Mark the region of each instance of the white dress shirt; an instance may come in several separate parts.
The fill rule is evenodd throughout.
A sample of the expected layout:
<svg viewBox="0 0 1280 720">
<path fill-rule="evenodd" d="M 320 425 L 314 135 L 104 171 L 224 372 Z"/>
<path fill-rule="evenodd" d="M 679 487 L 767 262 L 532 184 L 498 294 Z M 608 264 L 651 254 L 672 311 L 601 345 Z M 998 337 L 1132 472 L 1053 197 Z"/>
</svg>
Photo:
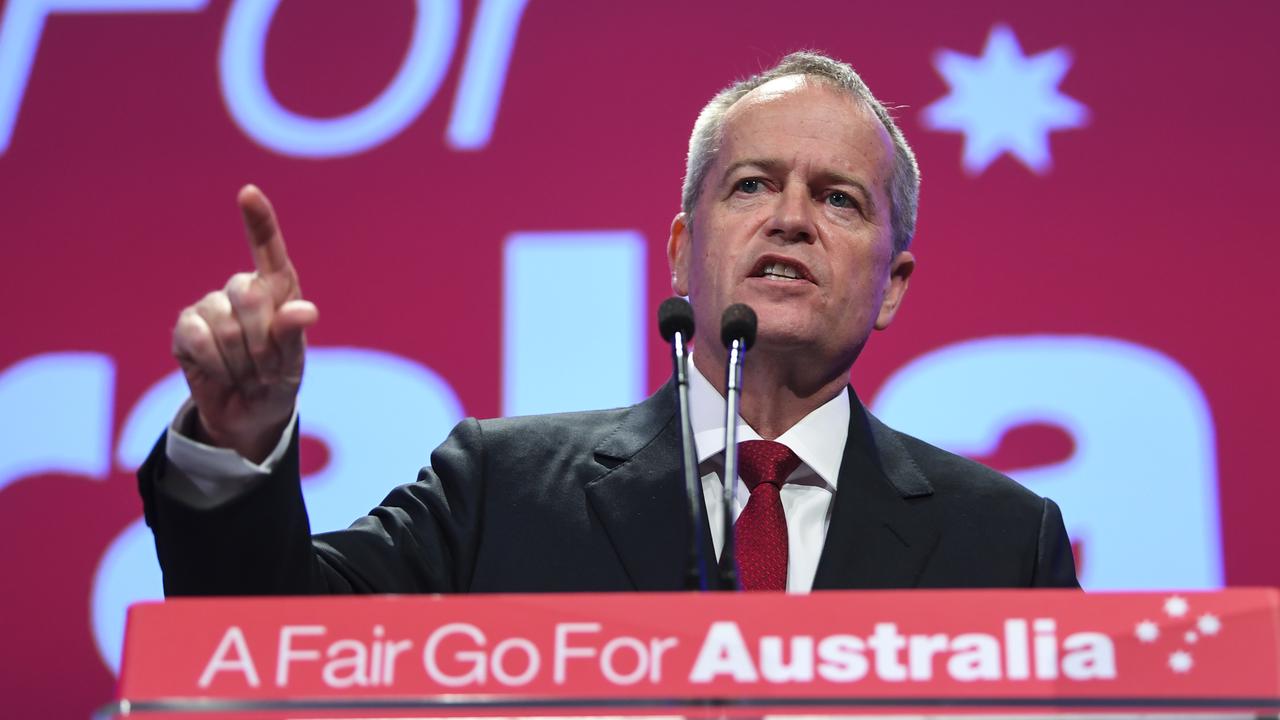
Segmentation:
<svg viewBox="0 0 1280 720">
<path fill-rule="evenodd" d="M 801 460 L 800 466 L 789 476 L 780 493 L 788 529 L 788 558 L 787 593 L 806 593 L 811 590 L 830 521 L 831 508 L 848 433 L 850 414 L 848 391 L 846 386 L 839 395 L 811 412 L 775 440 L 791 449 Z M 715 554 L 718 558 L 723 545 L 722 478 L 724 467 L 725 400 L 696 368 L 690 371 L 690 413 L 704 495 Z M 739 478 L 736 486 L 734 514 L 735 521 L 751 496 L 746 484 Z M 737 421 L 737 442 L 763 438 L 740 417 Z"/>
<path fill-rule="evenodd" d="M 774 440 L 790 448 L 802 461 L 779 492 L 787 521 L 789 546 L 787 592 L 805 593 L 811 590 L 826 536 L 850 419 L 848 388 L 812 412 Z M 254 481 L 267 477 L 286 451 L 298 424 L 296 410 L 273 451 L 261 464 L 251 462 L 230 449 L 217 448 L 194 441 L 180 432 L 195 410 L 189 399 L 172 423 L 166 436 L 166 456 L 177 472 L 166 474 L 164 492 L 194 507 L 209 508 L 225 502 L 246 491 Z M 690 402 L 691 422 L 714 550 L 718 558 L 723 545 L 722 478 L 724 467 L 725 402 L 723 397 L 695 367 L 690 373 Z M 734 520 L 749 501 L 750 492 L 739 478 L 735 493 Z M 739 442 L 762 438 L 740 416 L 737 421 Z"/>
<path fill-rule="evenodd" d="M 189 398 L 180 409 L 166 434 L 166 456 L 171 467 L 179 471 L 166 473 L 162 490 L 171 496 L 197 508 L 209 509 L 236 497 L 251 487 L 252 483 L 268 476 L 286 452 L 296 430 L 298 415 L 296 407 L 290 420 L 273 450 L 261 463 L 254 463 L 230 449 L 216 447 L 197 442 L 183 434 L 181 428 L 190 426 L 195 407 L 193 401 Z"/>
</svg>

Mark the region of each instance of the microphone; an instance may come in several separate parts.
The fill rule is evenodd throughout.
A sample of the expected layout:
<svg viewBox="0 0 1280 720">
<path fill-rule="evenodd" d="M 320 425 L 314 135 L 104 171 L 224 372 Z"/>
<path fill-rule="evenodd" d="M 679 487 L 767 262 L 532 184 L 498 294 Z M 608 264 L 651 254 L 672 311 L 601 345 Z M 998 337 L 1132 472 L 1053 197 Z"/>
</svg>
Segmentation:
<svg viewBox="0 0 1280 720">
<path fill-rule="evenodd" d="M 693 437 L 689 407 L 687 342 L 694 334 L 694 316 L 690 304 L 682 298 L 672 297 L 662 302 L 658 309 L 658 325 L 660 334 L 672 347 L 673 373 L 676 380 L 677 397 L 681 431 L 682 461 L 690 522 L 691 535 L 685 574 L 685 588 L 689 590 L 707 590 L 708 576 L 705 562 L 706 554 L 702 544 L 702 514 L 699 500 L 700 484 L 697 472 L 697 455 Z"/>
<path fill-rule="evenodd" d="M 746 304 L 733 304 L 724 311 L 721 322 L 721 340 L 728 352 L 726 392 L 725 439 L 725 456 L 722 503 L 723 523 L 722 561 L 719 565 L 722 588 L 740 590 L 734 553 L 733 512 L 738 473 L 737 428 L 741 390 L 741 377 L 743 357 L 756 340 L 757 318 L 755 312 Z"/>
</svg>

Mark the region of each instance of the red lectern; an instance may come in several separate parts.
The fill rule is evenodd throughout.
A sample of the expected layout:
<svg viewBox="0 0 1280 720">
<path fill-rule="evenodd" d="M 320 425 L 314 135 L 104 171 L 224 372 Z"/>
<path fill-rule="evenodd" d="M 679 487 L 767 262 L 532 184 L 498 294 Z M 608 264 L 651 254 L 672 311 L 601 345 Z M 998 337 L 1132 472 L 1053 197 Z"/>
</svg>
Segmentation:
<svg viewBox="0 0 1280 720">
<path fill-rule="evenodd" d="M 176 718 L 217 717 L 332 718 L 548 715 L 656 715 L 713 716 L 905 714 L 955 715 L 1169 714 L 1249 717 L 1280 714 L 1280 593 L 1273 589 L 1241 589 L 1218 592 L 1091 594 L 1073 591 L 933 591 L 821 592 L 803 596 L 753 593 L 327 597 L 264 599 L 190 599 L 138 605 L 130 610 L 118 700 L 101 712 L 109 717 Z"/>
</svg>

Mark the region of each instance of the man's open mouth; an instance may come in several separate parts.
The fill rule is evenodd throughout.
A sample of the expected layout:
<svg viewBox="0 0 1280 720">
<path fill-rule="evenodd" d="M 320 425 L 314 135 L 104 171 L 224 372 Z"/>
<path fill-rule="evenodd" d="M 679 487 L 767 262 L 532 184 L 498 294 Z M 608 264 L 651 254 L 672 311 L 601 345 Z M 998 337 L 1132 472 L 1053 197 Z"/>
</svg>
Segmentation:
<svg viewBox="0 0 1280 720">
<path fill-rule="evenodd" d="M 775 256 L 766 256 L 758 260 L 750 276 L 785 281 L 804 281 L 813 282 L 812 278 L 806 267 L 798 262 Z"/>
</svg>

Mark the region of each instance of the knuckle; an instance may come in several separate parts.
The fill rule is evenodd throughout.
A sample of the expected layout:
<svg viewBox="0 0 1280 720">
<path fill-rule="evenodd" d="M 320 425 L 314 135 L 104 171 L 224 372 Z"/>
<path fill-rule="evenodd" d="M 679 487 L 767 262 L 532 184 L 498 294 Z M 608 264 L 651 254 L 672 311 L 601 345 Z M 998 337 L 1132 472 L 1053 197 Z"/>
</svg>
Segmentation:
<svg viewBox="0 0 1280 720">
<path fill-rule="evenodd" d="M 211 352 L 216 352 L 208 327 L 202 318 L 191 308 L 181 314 L 173 334 L 172 352 L 176 356 L 196 361 Z"/>
<path fill-rule="evenodd" d="M 228 323 L 236 324 L 234 310 L 225 292 L 212 293 L 198 307 L 199 314 L 215 332 L 222 326 Z"/>
<path fill-rule="evenodd" d="M 195 304 L 194 309 L 207 319 L 217 315 L 221 311 L 230 305 L 225 291 L 220 290 L 209 292 Z"/>
<path fill-rule="evenodd" d="M 242 272 L 231 276 L 224 289 L 230 301 L 234 304 L 248 293 L 252 286 L 252 274 Z"/>
<path fill-rule="evenodd" d="M 182 309 L 179 313 L 175 323 L 174 330 L 175 334 L 189 330 L 190 325 L 198 320 L 198 313 L 195 305 L 191 305 Z"/>
<path fill-rule="evenodd" d="M 200 360 L 207 359 L 215 355 L 217 351 L 210 336 L 206 333 L 199 333 L 192 336 L 188 339 L 187 349 L 192 356 Z"/>
<path fill-rule="evenodd" d="M 242 343 L 242 332 L 240 326 L 233 321 L 221 322 L 215 330 L 219 343 L 224 347 L 230 347 L 238 345 Z"/>
<path fill-rule="evenodd" d="M 199 314 L 192 308 L 186 308 L 179 316 L 173 332 L 175 342 L 189 343 L 205 335 L 205 323 Z"/>
<path fill-rule="evenodd" d="M 251 313 L 258 313 L 264 311 L 264 303 L 269 297 L 255 280 L 249 279 L 228 288 L 227 292 L 229 301 L 232 307 L 236 312 Z"/>
</svg>

